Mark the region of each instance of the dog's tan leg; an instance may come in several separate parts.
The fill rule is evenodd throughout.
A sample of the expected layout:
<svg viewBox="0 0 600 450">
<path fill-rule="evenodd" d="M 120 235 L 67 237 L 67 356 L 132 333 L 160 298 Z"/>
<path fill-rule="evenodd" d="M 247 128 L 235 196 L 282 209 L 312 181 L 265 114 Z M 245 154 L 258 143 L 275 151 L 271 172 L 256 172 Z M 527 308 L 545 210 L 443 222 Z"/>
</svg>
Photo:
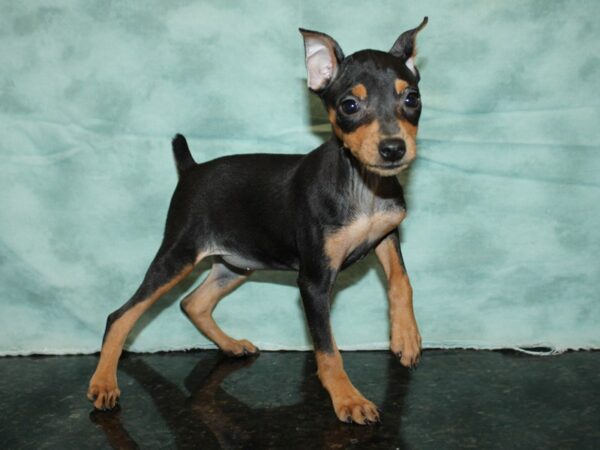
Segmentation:
<svg viewBox="0 0 600 450">
<path fill-rule="evenodd" d="M 213 266 L 206 280 L 195 290 L 182 301 L 181 305 L 183 310 L 189 318 L 203 334 L 211 340 L 225 353 L 231 356 L 241 356 L 258 353 L 258 349 L 250 342 L 244 339 L 240 340 L 233 339 L 220 329 L 212 317 L 212 313 L 217 304 L 222 298 L 241 284 L 249 277 L 251 271 L 237 272 L 222 263 L 216 262 Z"/>
<path fill-rule="evenodd" d="M 352 384 L 344 369 L 342 359 L 334 339 L 330 323 L 330 294 L 337 274 L 337 270 L 329 268 L 310 266 L 314 261 L 309 261 L 299 273 L 298 284 L 301 294 L 308 326 L 314 346 L 319 378 L 323 386 L 329 393 L 332 401 L 335 413 L 341 421 L 363 424 L 378 421 L 378 414 L 376 406 L 362 395 Z"/>
<path fill-rule="evenodd" d="M 117 370 L 118 362 L 123 346 L 128 335 L 141 315 L 153 305 L 158 299 L 192 271 L 194 264 L 200 260 L 203 256 L 198 256 L 195 261 L 193 257 L 182 258 L 189 263 L 179 260 L 183 256 L 172 251 L 170 252 L 159 253 L 151 265 L 140 287 L 133 297 L 120 308 L 109 315 L 97 368 L 90 381 L 87 395 L 97 409 L 110 409 L 115 406 L 120 395 L 120 391 L 117 384 Z"/>
<path fill-rule="evenodd" d="M 385 272 L 388 282 L 388 288 L 389 310 L 391 326 L 391 338 L 390 345 L 391 351 L 399 357 L 402 365 L 409 367 L 416 365 L 420 357 L 421 345 L 421 337 L 419 333 L 413 309 L 412 289 L 401 255 L 398 234 L 393 233 L 379 244 L 375 250 L 377 256 Z"/>
<path fill-rule="evenodd" d="M 362 424 L 379 421 L 379 414 L 377 408 L 372 402 L 367 399 L 354 387 L 344 369 L 341 355 L 336 346 L 334 351 L 330 353 L 319 351 L 315 352 L 318 370 L 318 376 L 325 389 L 329 392 L 336 415 L 341 421 Z"/>
</svg>

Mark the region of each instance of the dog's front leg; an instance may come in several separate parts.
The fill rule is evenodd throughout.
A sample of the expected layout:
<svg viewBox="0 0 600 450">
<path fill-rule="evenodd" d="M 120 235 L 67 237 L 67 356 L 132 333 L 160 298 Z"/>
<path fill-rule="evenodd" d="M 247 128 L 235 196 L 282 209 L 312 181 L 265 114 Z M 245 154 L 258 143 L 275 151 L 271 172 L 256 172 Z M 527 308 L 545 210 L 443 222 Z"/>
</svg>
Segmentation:
<svg viewBox="0 0 600 450">
<path fill-rule="evenodd" d="M 376 254 L 385 272 L 388 282 L 388 288 L 389 310 L 391 326 L 390 350 L 400 358 L 401 364 L 407 367 L 415 366 L 419 360 L 421 348 L 421 337 L 419 333 L 413 309 L 412 290 L 402 257 L 400 248 L 398 231 L 396 230 L 383 240 L 375 249 Z"/>
<path fill-rule="evenodd" d="M 324 387 L 330 394 L 335 412 L 341 421 L 362 424 L 379 421 L 377 407 L 363 396 L 351 383 L 344 369 L 341 355 L 333 339 L 330 323 L 330 295 L 336 273 L 327 269 L 322 270 L 300 271 L 298 282 L 311 335 L 313 340 L 318 370 L 318 375 Z"/>
</svg>

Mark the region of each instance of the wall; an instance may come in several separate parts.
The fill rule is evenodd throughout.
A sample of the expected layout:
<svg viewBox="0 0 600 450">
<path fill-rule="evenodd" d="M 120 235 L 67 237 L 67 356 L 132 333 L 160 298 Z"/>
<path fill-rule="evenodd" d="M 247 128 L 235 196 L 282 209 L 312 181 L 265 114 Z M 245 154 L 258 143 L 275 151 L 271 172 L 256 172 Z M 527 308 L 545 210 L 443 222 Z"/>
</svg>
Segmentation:
<svg viewBox="0 0 600 450">
<path fill-rule="evenodd" d="M 94 2 L 4 2 L 0 19 L 0 354 L 93 352 L 99 349 L 106 316 L 134 292 L 160 242 L 166 209 L 177 179 L 169 146 L 173 133 L 186 133 L 196 160 L 203 161 L 225 154 L 255 152 L 304 153 L 320 144 L 328 127 L 319 103 L 307 93 L 302 43 L 297 27 L 321 30 L 335 37 L 347 54 L 363 48 L 388 49 L 399 34 L 429 15 L 430 23 L 419 37 L 419 62 L 424 110 L 421 121 L 418 160 L 404 177 L 410 214 L 402 226 L 403 249 L 415 291 L 415 306 L 425 346 L 513 347 L 543 344 L 558 348 L 600 347 L 600 176 L 600 104 L 599 1 L 507 1 L 498 3 L 467 1 L 306 1 Z M 252 339 L 260 348 L 305 348 L 309 345 L 294 273 L 260 272 L 217 307 L 216 319 L 232 336 Z M 371 257 L 341 275 L 333 307 L 333 327 L 341 348 L 386 348 L 388 331 L 385 293 L 376 261 Z M 192 279 L 144 318 L 128 345 L 139 352 L 210 345 L 179 312 L 176 300 L 194 283 Z"/>
</svg>

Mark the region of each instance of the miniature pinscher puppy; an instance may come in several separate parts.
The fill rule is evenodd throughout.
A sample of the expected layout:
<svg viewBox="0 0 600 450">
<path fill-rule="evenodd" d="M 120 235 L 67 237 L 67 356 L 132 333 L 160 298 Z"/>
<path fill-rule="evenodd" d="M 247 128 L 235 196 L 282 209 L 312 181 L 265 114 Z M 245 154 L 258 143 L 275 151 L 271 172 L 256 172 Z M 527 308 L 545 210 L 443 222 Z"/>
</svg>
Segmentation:
<svg viewBox="0 0 600 450">
<path fill-rule="evenodd" d="M 418 27 L 403 33 L 388 52 L 363 50 L 346 57 L 337 42 L 326 34 L 302 29 L 309 88 L 322 99 L 333 129 L 332 138 L 306 155 L 251 154 L 228 156 L 200 164 L 195 164 L 183 135 L 177 135 L 172 142 L 179 178 L 169 209 L 163 241 L 140 286 L 130 300 L 108 316 L 99 362 L 89 386 L 88 395 L 97 409 L 110 409 L 116 405 L 120 392 L 117 385 L 117 366 L 125 339 L 139 317 L 164 294 L 192 271 L 193 267 L 206 257 L 213 256 L 212 269 L 204 282 L 181 302 L 182 309 L 196 327 L 226 353 L 234 356 L 253 355 L 259 351 L 250 341 L 233 339 L 222 331 L 212 318 L 212 311 L 222 298 L 248 278 L 254 269 L 277 269 L 298 271 L 297 279 L 318 365 L 318 376 L 331 398 L 336 415 L 341 421 L 363 424 L 379 421 L 378 409 L 353 386 L 346 373 L 330 327 L 330 298 L 336 275 L 374 249 L 387 277 L 391 332 L 390 348 L 404 366 L 410 367 L 417 363 L 420 353 L 421 341 L 412 306 L 412 290 L 401 255 L 398 227 L 407 213 L 403 192 L 396 176 L 415 159 L 417 127 L 421 110 L 418 69 L 414 66 L 416 34 L 427 24 L 427 17 Z"/>
</svg>

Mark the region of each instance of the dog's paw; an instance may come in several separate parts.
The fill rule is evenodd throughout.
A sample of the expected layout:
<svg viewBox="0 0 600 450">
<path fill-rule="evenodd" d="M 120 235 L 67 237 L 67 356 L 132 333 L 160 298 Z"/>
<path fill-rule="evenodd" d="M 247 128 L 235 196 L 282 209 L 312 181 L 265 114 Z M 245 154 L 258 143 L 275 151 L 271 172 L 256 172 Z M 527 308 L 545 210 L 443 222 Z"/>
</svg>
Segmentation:
<svg viewBox="0 0 600 450">
<path fill-rule="evenodd" d="M 237 340 L 233 339 L 220 349 L 227 355 L 233 357 L 241 357 L 255 355 L 259 353 L 259 349 L 255 346 L 249 341 L 245 339 Z"/>
<path fill-rule="evenodd" d="M 95 408 L 99 410 L 110 410 L 116 407 L 121 393 L 116 383 L 117 382 L 101 382 L 91 381 L 88 389 L 87 396 L 88 399 L 93 402 Z"/>
<path fill-rule="evenodd" d="M 391 351 L 399 358 L 400 362 L 403 366 L 411 368 L 416 366 L 419 362 L 421 351 L 421 337 L 416 327 L 411 327 L 405 331 L 403 330 L 398 333 L 398 335 L 393 337 L 390 347 Z"/>
<path fill-rule="evenodd" d="M 372 424 L 380 421 L 379 412 L 376 405 L 359 394 L 354 394 L 346 397 L 338 398 L 334 401 L 334 409 L 336 414 L 340 421 L 347 423 L 351 423 L 353 422 L 360 425 Z"/>
</svg>

